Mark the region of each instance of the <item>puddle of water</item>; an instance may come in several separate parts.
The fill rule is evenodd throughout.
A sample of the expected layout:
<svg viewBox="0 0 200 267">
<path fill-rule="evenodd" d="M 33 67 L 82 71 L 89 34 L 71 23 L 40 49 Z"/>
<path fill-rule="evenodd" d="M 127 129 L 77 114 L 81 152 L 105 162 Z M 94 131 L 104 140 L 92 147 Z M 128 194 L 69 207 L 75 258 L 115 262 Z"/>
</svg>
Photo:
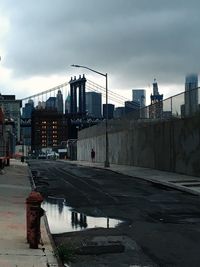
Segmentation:
<svg viewBox="0 0 200 267">
<path fill-rule="evenodd" d="M 95 228 L 99 227 L 108 228 L 114 228 L 124 221 L 103 217 L 96 217 L 88 216 L 82 213 L 77 212 L 73 209 L 71 207 L 67 206 L 65 199 L 52 198 L 48 198 L 42 203 L 42 207 L 46 212 L 46 214 L 51 234 L 56 234 L 68 232 L 81 231 L 81 230 Z"/>
</svg>

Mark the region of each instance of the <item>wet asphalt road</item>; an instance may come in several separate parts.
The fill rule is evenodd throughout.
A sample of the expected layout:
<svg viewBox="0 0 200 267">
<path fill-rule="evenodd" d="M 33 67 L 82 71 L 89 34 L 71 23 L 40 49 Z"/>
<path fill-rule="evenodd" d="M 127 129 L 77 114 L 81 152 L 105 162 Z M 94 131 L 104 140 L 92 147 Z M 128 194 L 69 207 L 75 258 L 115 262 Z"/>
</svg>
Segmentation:
<svg viewBox="0 0 200 267">
<path fill-rule="evenodd" d="M 199 197 L 159 185 L 144 181 L 131 177 L 119 174 L 106 170 L 92 168 L 75 165 L 59 161 L 35 160 L 30 160 L 29 165 L 35 177 L 35 182 L 39 191 L 46 197 L 51 196 L 61 197 L 66 199 L 70 206 L 74 207 L 78 211 L 94 216 L 106 216 L 124 220 L 127 222 L 120 226 L 120 232 L 129 237 L 137 243 L 145 255 L 157 266 L 200 266 L 200 255 L 199 251 L 200 241 L 200 201 Z"/>
</svg>

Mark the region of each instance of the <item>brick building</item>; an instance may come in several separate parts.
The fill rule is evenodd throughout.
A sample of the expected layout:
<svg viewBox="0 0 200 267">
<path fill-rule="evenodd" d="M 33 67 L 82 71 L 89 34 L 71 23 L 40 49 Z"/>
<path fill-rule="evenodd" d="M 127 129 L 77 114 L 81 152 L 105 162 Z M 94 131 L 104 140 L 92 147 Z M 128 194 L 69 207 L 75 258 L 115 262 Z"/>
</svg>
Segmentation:
<svg viewBox="0 0 200 267">
<path fill-rule="evenodd" d="M 48 110 L 42 109 L 44 110 L 34 110 L 32 114 L 32 129 L 31 148 L 32 152 L 36 154 L 37 156 L 40 152 L 41 154 L 42 149 L 49 148 L 53 150 L 55 150 L 60 146 L 62 142 L 67 141 L 69 138 L 69 122 L 68 118 L 64 114 L 60 114 L 54 110 Z"/>
</svg>

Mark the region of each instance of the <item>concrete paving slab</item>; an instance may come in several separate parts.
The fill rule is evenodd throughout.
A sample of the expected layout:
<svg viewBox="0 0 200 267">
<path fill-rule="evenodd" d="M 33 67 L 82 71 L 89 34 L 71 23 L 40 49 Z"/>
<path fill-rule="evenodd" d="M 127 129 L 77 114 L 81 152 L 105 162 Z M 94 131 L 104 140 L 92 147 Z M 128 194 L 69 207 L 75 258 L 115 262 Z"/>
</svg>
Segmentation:
<svg viewBox="0 0 200 267">
<path fill-rule="evenodd" d="M 41 234 L 42 244 L 40 244 L 38 249 L 30 249 L 26 239 L 26 199 L 31 191 L 30 181 L 29 181 L 27 164 L 14 160 L 10 160 L 11 166 L 4 168 L 4 172 L 0 176 L 0 218 L 1 216 L 0 225 L 0 267 L 26 267 L 59 266 L 56 257 L 54 256 L 53 249 L 43 218 L 41 221 Z"/>
</svg>

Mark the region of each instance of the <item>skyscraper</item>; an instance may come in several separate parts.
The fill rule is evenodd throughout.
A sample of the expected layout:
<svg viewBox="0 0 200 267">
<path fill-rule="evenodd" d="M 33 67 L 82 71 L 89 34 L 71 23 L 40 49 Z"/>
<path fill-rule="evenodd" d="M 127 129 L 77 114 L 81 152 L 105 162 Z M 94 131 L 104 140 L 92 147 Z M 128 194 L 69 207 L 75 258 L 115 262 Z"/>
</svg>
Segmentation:
<svg viewBox="0 0 200 267">
<path fill-rule="evenodd" d="M 65 114 L 69 114 L 70 112 L 70 95 L 69 93 L 65 101 Z"/>
<path fill-rule="evenodd" d="M 185 83 L 185 111 L 184 109 L 185 116 L 189 116 L 197 112 L 198 110 L 198 75 L 196 74 L 190 74 L 186 76 Z"/>
<path fill-rule="evenodd" d="M 146 106 L 146 90 L 142 89 L 133 89 L 132 92 L 132 100 L 135 101 L 139 102 L 140 106 L 140 108 L 142 108 Z"/>
<path fill-rule="evenodd" d="M 53 111 L 57 110 L 56 107 L 56 97 L 49 97 L 46 102 L 46 109 L 49 110 L 55 110 Z"/>
<path fill-rule="evenodd" d="M 133 112 L 134 112 L 133 116 L 136 118 L 139 118 L 139 113 L 140 105 L 138 101 L 132 100 L 134 101 L 125 101 L 125 114 L 127 114 Z"/>
<path fill-rule="evenodd" d="M 149 108 L 149 117 L 154 119 L 157 118 L 162 118 L 163 114 L 163 95 L 159 94 L 158 88 L 158 84 L 156 80 L 157 79 L 154 79 L 153 86 L 153 94 L 151 94 L 151 104 Z"/>
<path fill-rule="evenodd" d="M 87 92 L 86 95 L 86 108 L 88 115 L 88 116 L 96 118 L 101 118 L 102 116 L 101 110 L 102 108 L 102 97 L 101 93 L 91 92 Z"/>
<path fill-rule="evenodd" d="M 112 104 L 106 104 L 108 105 L 104 104 L 103 105 L 103 117 L 106 118 L 107 112 L 107 107 L 108 109 L 108 119 L 112 119 L 114 116 L 114 110 L 115 106 Z"/>
<path fill-rule="evenodd" d="M 22 118 L 26 118 L 27 119 L 31 118 L 32 112 L 34 108 L 34 103 L 32 99 L 30 99 L 29 98 L 28 103 L 25 104 L 25 107 L 23 107 L 22 112 Z"/>
<path fill-rule="evenodd" d="M 63 114 L 63 96 L 61 90 L 58 90 L 58 92 L 56 98 L 56 107 L 57 111 L 59 114 Z"/>
</svg>

